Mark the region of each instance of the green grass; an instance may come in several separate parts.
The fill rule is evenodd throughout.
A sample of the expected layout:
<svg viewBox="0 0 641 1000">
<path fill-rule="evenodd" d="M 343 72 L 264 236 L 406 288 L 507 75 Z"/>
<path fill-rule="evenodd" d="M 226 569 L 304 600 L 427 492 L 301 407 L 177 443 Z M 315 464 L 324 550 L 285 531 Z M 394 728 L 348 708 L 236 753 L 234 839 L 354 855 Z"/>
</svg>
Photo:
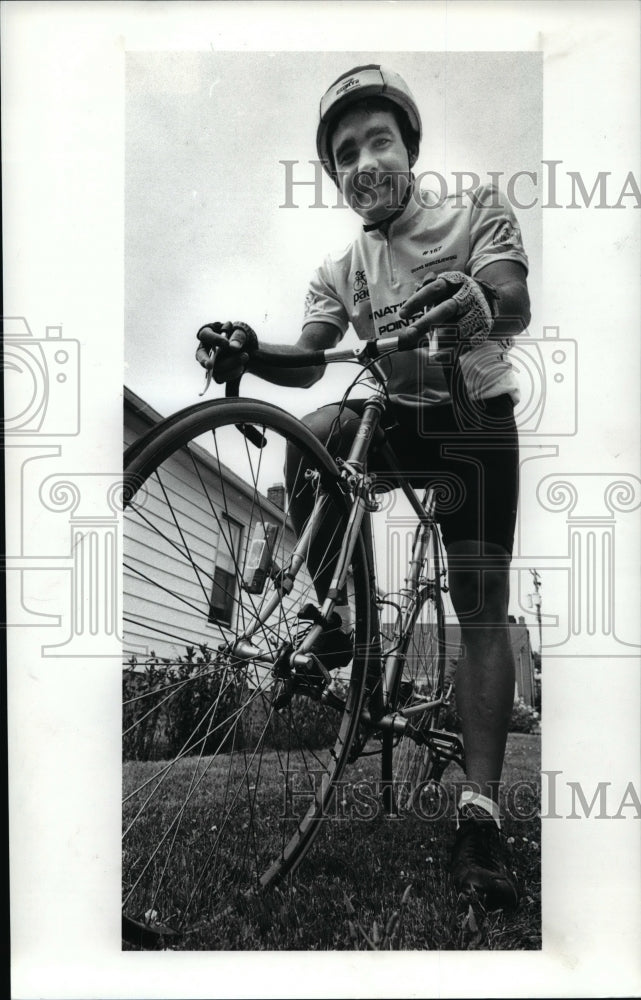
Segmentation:
<svg viewBox="0 0 641 1000">
<path fill-rule="evenodd" d="M 178 947 L 189 950 L 302 950 L 411 949 L 423 950 L 540 949 L 540 820 L 538 813 L 540 736 L 510 734 L 503 778 L 506 787 L 525 781 L 516 800 L 521 817 L 506 814 L 503 825 L 510 866 L 516 874 L 522 902 L 514 915 L 486 914 L 478 903 L 461 905 L 449 881 L 447 869 L 456 781 L 463 777 L 453 765 L 446 773 L 440 800 L 430 799 L 430 813 L 441 812 L 434 820 L 412 813 L 401 819 L 388 819 L 372 804 L 360 810 L 368 819 L 344 818 L 354 801 L 354 782 L 377 780 L 380 764 L 378 757 L 362 758 L 348 768 L 336 801 L 335 815 L 326 820 L 316 841 L 293 877 L 259 897 L 229 899 L 229 906 L 210 907 L 211 895 L 198 898 Z M 216 819 L 211 794 L 217 780 L 213 766 L 199 785 L 183 824 L 171 891 L 175 908 L 192 889 L 207 851 L 201 847 Z M 161 804 L 149 823 L 155 828 L 178 806 L 184 792 L 188 762 L 164 786 Z M 125 781 L 130 784 L 158 765 L 137 762 L 125 765 Z M 268 777 L 275 796 L 283 795 L 277 757 L 271 757 Z M 270 825 L 266 816 L 257 849 L 270 853 Z M 135 869 L 136 860 L 131 851 L 123 862 L 125 870 Z M 140 850 L 150 831 L 141 828 Z M 165 921 L 171 925 L 171 912 Z"/>
</svg>

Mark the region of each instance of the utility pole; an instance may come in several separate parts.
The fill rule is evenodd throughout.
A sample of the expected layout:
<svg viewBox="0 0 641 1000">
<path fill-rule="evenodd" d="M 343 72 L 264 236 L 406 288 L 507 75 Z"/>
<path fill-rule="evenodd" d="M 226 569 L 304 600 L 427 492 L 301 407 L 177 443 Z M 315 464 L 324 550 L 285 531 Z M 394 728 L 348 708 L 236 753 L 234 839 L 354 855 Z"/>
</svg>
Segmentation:
<svg viewBox="0 0 641 1000">
<path fill-rule="evenodd" d="M 542 599 L 540 591 L 541 587 L 541 579 L 536 569 L 529 569 L 533 579 L 534 593 L 529 595 L 531 603 L 534 606 L 538 625 L 539 641 L 539 652 L 542 657 L 542 615 L 541 611 L 542 603 Z"/>
</svg>

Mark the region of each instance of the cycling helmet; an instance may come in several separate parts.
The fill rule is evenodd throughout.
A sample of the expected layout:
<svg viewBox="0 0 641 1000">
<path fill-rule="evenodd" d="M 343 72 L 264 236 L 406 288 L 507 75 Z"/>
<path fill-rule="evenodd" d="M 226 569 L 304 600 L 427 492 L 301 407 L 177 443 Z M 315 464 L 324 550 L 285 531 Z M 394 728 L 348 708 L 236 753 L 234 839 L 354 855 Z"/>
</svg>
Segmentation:
<svg viewBox="0 0 641 1000">
<path fill-rule="evenodd" d="M 418 147 L 422 133 L 421 119 L 415 99 L 402 77 L 397 73 L 381 65 L 369 64 L 351 69 L 337 78 L 322 97 L 320 105 L 320 119 L 317 132 L 317 149 L 319 158 L 327 172 L 336 180 L 336 175 L 329 141 L 332 129 L 337 119 L 349 105 L 357 101 L 373 97 L 383 97 L 395 104 L 406 115 L 412 135 Z"/>
</svg>

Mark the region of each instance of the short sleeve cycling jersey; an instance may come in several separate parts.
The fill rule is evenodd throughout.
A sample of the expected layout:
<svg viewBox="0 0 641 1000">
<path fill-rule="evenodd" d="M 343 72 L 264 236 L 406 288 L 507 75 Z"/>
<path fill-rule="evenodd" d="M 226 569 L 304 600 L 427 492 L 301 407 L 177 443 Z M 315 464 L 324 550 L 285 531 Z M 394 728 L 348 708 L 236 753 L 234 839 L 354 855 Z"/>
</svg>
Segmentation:
<svg viewBox="0 0 641 1000">
<path fill-rule="evenodd" d="M 304 324 L 319 321 L 335 325 L 343 336 L 350 322 L 361 340 L 395 335 L 413 321 L 399 316 L 402 305 L 418 289 L 426 273 L 459 270 L 473 277 L 486 265 L 497 260 L 517 261 L 527 269 L 528 262 L 514 212 L 495 186 L 487 184 L 467 193 L 439 199 L 432 193 L 415 187 L 402 214 L 391 222 L 388 229 L 363 229 L 355 241 L 340 255 L 328 256 L 312 277 L 306 299 Z M 392 355 L 384 363 L 388 368 L 390 394 L 400 402 L 435 406 L 450 399 L 448 384 L 438 358 L 437 342 L 416 351 Z M 491 338 L 461 356 L 460 365 L 470 399 L 485 399 L 507 393 L 518 402 L 518 384 L 508 356 L 511 338 L 496 340 Z"/>
</svg>

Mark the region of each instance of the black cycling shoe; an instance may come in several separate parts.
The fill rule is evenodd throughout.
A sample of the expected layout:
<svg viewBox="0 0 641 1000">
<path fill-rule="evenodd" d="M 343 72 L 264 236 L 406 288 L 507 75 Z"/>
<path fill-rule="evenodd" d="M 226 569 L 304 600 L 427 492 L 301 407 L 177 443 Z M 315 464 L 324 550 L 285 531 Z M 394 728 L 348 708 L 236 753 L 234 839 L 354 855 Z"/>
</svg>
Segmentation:
<svg viewBox="0 0 641 1000">
<path fill-rule="evenodd" d="M 476 894 L 487 910 L 512 910 L 518 905 L 518 891 L 513 877 L 503 860 L 498 827 L 493 818 L 482 808 L 469 804 L 459 808 L 459 825 L 452 851 L 450 868 L 456 889 L 462 895 Z"/>
<path fill-rule="evenodd" d="M 321 632 L 312 646 L 310 652 L 317 657 L 327 671 L 331 672 L 347 666 L 353 658 L 353 641 L 342 628 L 338 627 Z"/>
</svg>

